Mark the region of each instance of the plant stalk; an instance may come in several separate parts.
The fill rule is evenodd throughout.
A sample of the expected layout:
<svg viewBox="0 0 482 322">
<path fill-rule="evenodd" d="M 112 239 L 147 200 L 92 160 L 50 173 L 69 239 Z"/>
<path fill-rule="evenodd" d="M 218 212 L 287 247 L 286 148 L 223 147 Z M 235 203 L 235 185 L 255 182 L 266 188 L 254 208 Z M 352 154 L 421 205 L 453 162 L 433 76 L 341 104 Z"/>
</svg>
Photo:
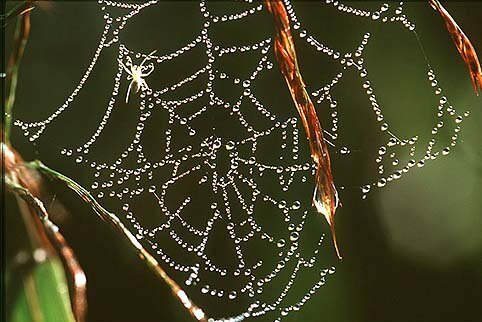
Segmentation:
<svg viewBox="0 0 482 322">
<path fill-rule="evenodd" d="M 4 137 L 5 143 L 9 143 L 13 108 L 15 101 L 18 79 L 18 73 L 21 60 L 23 56 L 30 33 L 31 26 L 30 19 L 30 9 L 22 14 L 18 15 L 17 22 L 15 29 L 14 40 L 14 47 L 8 63 L 6 79 L 7 98 L 6 98 L 3 122 Z"/>
</svg>

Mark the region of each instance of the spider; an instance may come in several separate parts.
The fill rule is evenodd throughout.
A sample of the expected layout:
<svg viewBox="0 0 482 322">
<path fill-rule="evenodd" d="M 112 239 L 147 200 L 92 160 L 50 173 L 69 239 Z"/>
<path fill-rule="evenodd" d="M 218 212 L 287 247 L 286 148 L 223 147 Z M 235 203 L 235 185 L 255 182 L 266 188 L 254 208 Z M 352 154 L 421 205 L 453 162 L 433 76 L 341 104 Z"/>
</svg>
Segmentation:
<svg viewBox="0 0 482 322">
<path fill-rule="evenodd" d="M 125 65 L 120 59 L 119 62 L 122 67 L 123 67 L 127 74 L 127 79 L 131 81 L 128 88 L 126 96 L 126 103 L 128 103 L 130 92 L 132 87 L 134 86 L 136 94 L 140 89 L 145 90 L 149 88 L 144 78 L 150 75 L 154 70 L 154 66 L 152 63 L 147 66 L 143 66 L 145 62 L 152 57 L 156 50 L 154 50 L 146 56 L 140 65 L 133 65 L 131 57 L 127 57 L 127 62 Z"/>
</svg>

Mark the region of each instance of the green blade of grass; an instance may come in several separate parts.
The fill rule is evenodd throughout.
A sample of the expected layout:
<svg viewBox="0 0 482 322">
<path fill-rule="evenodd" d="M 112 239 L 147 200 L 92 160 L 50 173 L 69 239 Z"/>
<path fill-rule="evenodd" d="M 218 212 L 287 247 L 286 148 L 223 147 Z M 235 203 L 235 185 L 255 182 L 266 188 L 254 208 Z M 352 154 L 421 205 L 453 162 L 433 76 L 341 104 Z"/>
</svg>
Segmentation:
<svg viewBox="0 0 482 322">
<path fill-rule="evenodd" d="M 11 306 L 8 321 L 13 322 L 48 322 L 52 321 L 75 322 L 71 307 L 67 282 L 61 261 L 57 257 L 45 259 L 42 263 L 37 263 L 27 271 L 21 272 L 16 284 L 12 275 L 19 272 L 9 272 L 11 285 L 7 285 L 7 296 Z"/>
</svg>

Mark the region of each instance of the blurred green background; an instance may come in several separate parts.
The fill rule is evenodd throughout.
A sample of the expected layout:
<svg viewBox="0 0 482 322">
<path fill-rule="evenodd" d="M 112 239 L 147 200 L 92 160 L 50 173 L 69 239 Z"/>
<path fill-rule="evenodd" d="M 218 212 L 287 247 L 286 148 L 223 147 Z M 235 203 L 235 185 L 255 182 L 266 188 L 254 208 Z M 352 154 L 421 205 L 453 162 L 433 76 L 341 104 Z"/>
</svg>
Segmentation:
<svg viewBox="0 0 482 322">
<path fill-rule="evenodd" d="M 352 146 L 354 151 L 348 159 L 333 151 L 335 181 L 346 188 L 341 193 L 343 206 L 337 212 L 337 233 L 344 260 L 338 264 L 329 250 L 326 254 L 338 271 L 301 311 L 288 317 L 285 321 L 374 322 L 427 322 L 431 321 L 472 322 L 482 321 L 482 179 L 482 100 L 474 94 L 467 71 L 448 34 L 440 17 L 425 1 L 406 3 L 407 13 L 416 24 L 419 37 L 444 92 L 460 113 L 469 110 L 472 114 L 463 122 L 458 145 L 451 153 L 409 173 L 386 187 L 371 192 L 366 200 L 362 200 L 358 187 L 375 179 L 374 161 L 380 138 L 368 101 L 355 77 L 349 77 L 335 92 L 340 105 L 340 143 Z M 103 223 L 75 195 L 56 183 L 49 183 L 50 192 L 69 209 L 70 215 L 55 218 L 75 252 L 86 273 L 88 281 L 88 322 L 130 321 L 187 321 L 191 320 L 162 282 L 157 280 L 108 226 Z M 354 50 L 367 30 L 373 34 L 364 55 L 371 80 L 387 119 L 404 135 L 433 128 L 436 102 L 426 79 L 426 66 L 414 35 L 394 24 L 385 24 L 340 13 L 330 6 L 314 1 L 294 1 L 298 17 L 310 32 L 328 45 L 343 52 Z M 18 95 L 13 117 L 25 120 L 35 120 L 46 117 L 59 106 L 72 90 L 90 61 L 103 27 L 101 12 L 95 2 L 41 2 L 32 13 L 32 31 L 20 72 Z M 92 74 L 87 91 L 72 114 L 56 123 L 38 143 L 31 145 L 15 127 L 12 142 L 27 160 L 38 158 L 87 186 L 92 174 L 58 154 L 59 148 L 66 145 L 73 146 L 84 141 L 101 118 L 112 83 L 116 51 L 112 50 L 99 60 L 100 69 Z M 121 39 L 131 48 L 145 52 L 156 49 L 160 55 L 182 46 L 198 34 L 201 23 L 197 3 L 189 1 L 175 2 L 163 1 L 154 9 L 138 15 L 126 28 Z M 311 49 L 296 36 L 300 66 L 309 90 L 317 89 L 332 78 L 340 67 Z M 274 32 L 269 15 L 265 13 L 251 21 L 242 21 L 212 32 L 221 43 L 239 45 L 270 36 Z M 458 1 L 444 3 L 482 55 L 482 3 L 478 1 Z M 7 261 L 25 246 L 26 238 L 20 228 L 19 219 L 12 210 L 6 218 Z M 129 136 L 129 121 L 136 111 L 130 111 L 111 122 L 117 122 L 104 150 L 93 152 L 108 160 L 113 160 L 116 150 L 108 144 Z M 195 69 L 206 57 L 194 51 L 189 60 L 164 66 L 162 72 L 167 84 Z M 289 114 L 296 115 L 286 88 L 280 81 L 262 86 L 263 95 Z M 253 60 L 225 61 L 225 68 L 241 72 L 252 69 Z M 359 8 L 375 8 L 381 3 L 373 1 L 358 1 L 349 3 Z M 224 310 L 209 301 L 206 311 L 217 316 Z M 224 1 L 212 4 L 219 10 L 242 5 Z M 6 31 L 7 55 L 11 47 L 13 28 L 10 24 Z M 152 138 L 151 145 L 156 148 L 156 138 Z M 320 112 L 322 124 L 327 116 Z M 194 300 L 201 296 L 192 291 Z M 448 135 L 440 140 L 451 141 Z"/>
</svg>

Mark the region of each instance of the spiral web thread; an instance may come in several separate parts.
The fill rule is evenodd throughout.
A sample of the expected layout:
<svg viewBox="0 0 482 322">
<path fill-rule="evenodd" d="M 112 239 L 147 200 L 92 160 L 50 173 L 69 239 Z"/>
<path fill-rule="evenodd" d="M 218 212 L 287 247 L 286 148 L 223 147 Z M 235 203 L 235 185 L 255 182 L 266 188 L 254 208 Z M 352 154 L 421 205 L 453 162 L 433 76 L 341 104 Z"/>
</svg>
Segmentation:
<svg viewBox="0 0 482 322">
<path fill-rule="evenodd" d="M 322 235 L 311 255 L 307 256 L 300 251 L 299 242 L 307 217 L 315 215 L 307 202 L 298 200 L 288 201 L 274 197 L 262 190 L 256 182 L 264 175 L 275 177 L 273 183 L 286 192 L 297 182 L 306 183 L 315 171 L 315 164 L 300 161 L 299 141 L 305 139 L 297 117 L 281 119 L 259 100 L 251 89 L 259 74 L 278 72 L 269 57 L 273 38 L 268 38 L 248 45 L 220 47 L 210 35 L 210 27 L 258 14 L 264 9 L 263 3 L 248 1 L 250 8 L 234 14 L 213 15 L 205 1 L 200 2 L 200 14 L 205 22 L 198 36 L 176 51 L 167 54 L 134 52 L 121 40 L 122 31 L 130 19 L 143 10 L 156 10 L 163 2 L 125 3 L 110 1 L 99 1 L 99 9 L 104 13 L 105 27 L 91 62 L 77 86 L 63 104 L 46 119 L 34 122 L 14 121 L 31 141 L 35 141 L 56 118 L 67 111 L 89 77 L 104 49 L 111 47 L 118 48 L 118 66 L 113 89 L 103 117 L 90 139 L 78 147 L 61 149 L 61 154 L 96 170 L 91 187 L 98 198 L 116 198 L 121 201 L 125 217 L 141 242 L 151 247 L 153 253 L 167 265 L 185 277 L 188 293 L 198 290 L 202 295 L 235 301 L 243 295 L 252 302 L 230 318 L 209 319 L 215 321 L 239 321 L 272 313 L 276 321 L 301 308 L 325 282 L 326 277 L 334 272 L 334 267 L 320 267 L 318 259 L 323 240 Z M 372 36 L 367 32 L 354 51 L 343 53 L 325 45 L 302 26 L 291 3 L 285 0 L 284 4 L 290 17 L 294 33 L 320 54 L 329 57 L 341 70 L 330 82 L 309 93 L 317 104 L 328 102 L 331 109 L 331 120 L 321 120 L 325 124 L 332 124 L 324 131 L 328 143 L 342 155 L 349 155 L 352 148 L 338 144 L 338 103 L 332 91 L 348 71 L 355 71 L 363 82 L 363 88 L 376 116 L 381 136 L 388 138 L 379 148 L 376 161 L 380 177 L 360 187 L 363 197 L 374 187 L 381 187 L 401 177 L 415 166 L 422 167 L 427 162 L 450 152 L 450 148 L 456 145 L 460 124 L 468 114 L 459 115 L 438 86 L 435 73 L 427 62 L 427 79 L 439 101 L 437 108 L 437 120 L 430 132 L 432 137 L 425 149 L 425 155 L 419 160 L 411 159 L 405 164 L 399 164 L 395 148 L 406 147 L 414 157 L 418 137 L 399 138 L 385 119 L 364 63 L 364 50 Z M 130 60 L 134 66 L 145 59 L 145 70 L 154 69 L 179 57 L 192 49 L 204 46 L 207 64 L 176 84 L 160 89 L 146 77 L 138 93 L 130 94 L 140 96 L 140 112 L 135 135 L 127 149 L 112 163 L 98 162 L 88 153 L 101 135 L 118 101 L 124 99 L 125 93 L 120 91 L 121 84 L 130 80 L 123 66 Z M 214 108 L 227 108 L 246 130 L 247 135 L 237 142 L 213 135 L 200 138 L 197 145 L 173 143 L 174 128 L 180 128 L 193 138 L 199 136 L 192 122 Z M 171 187 L 189 176 L 197 176 L 199 185 L 204 185 L 219 197 L 220 202 L 212 202 L 210 216 L 204 227 L 195 226 L 182 216 L 195 196 L 187 196 L 175 210 L 166 201 Z M 398 24 L 416 37 L 415 25 L 403 12 L 403 3 L 382 5 L 375 11 L 362 10 L 336 1 L 327 0 L 321 4 L 335 7 L 342 14 L 357 16 L 384 24 Z M 162 109 L 169 114 L 168 127 L 165 133 L 165 157 L 155 162 L 149 162 L 144 153 L 140 139 L 154 109 Z M 231 270 L 216 265 L 207 254 L 206 247 L 214 226 L 222 222 L 235 249 L 237 266 Z M 248 79 L 240 79 L 215 68 L 216 60 L 222 56 L 253 51 L 262 54 Z M 145 227 L 131 209 L 131 200 L 137 196 L 146 194 L 155 198 L 164 217 L 163 223 L 155 227 Z M 263 258 L 249 263 L 244 245 L 253 239 L 257 239 L 275 249 L 278 257 L 274 266 L 265 273 L 258 273 L 264 264 Z M 278 164 L 267 164 L 257 160 L 257 146 L 259 141 L 276 133 L 281 133 L 281 147 L 285 156 Z M 277 211 L 268 216 L 281 216 L 285 224 L 285 235 L 268 232 L 256 221 L 255 206 L 260 203 L 272 204 Z M 195 262 L 188 264 L 179 263 L 165 251 L 158 238 L 162 235 L 198 258 Z M 302 295 L 294 299 L 288 296 L 299 275 L 306 270 L 318 272 L 316 281 Z M 205 88 L 183 99 L 167 100 L 162 97 L 202 77 L 207 76 Z M 239 87 L 240 95 L 234 102 L 227 102 L 218 96 L 213 86 L 216 79 L 232 82 Z M 262 130 L 253 127 L 245 117 L 241 104 L 246 101 L 251 103 L 259 117 L 269 121 L 272 125 Z M 239 287 L 221 288 L 202 280 L 205 273 L 213 274 L 221 279 L 230 276 L 235 279 L 243 277 L 246 281 Z M 447 119 L 456 125 L 449 145 L 434 150 L 439 130 L 447 124 Z M 281 274 L 287 274 L 288 280 L 278 294 L 269 300 L 262 296 L 264 291 Z M 209 104 L 200 104 L 195 112 L 186 117 L 177 112 L 185 105 L 194 103 L 207 96 Z M 218 156 L 221 152 L 229 154 L 228 170 L 223 174 L 218 169 Z M 153 171 L 164 171 L 170 173 L 170 178 L 164 182 L 155 182 Z M 138 185 L 134 188 L 129 187 L 129 183 L 136 182 L 141 178 L 150 182 L 149 188 Z M 138 167 L 125 166 L 124 161 L 134 155 Z M 110 9 L 123 9 L 127 14 L 115 17 L 110 13 Z M 393 172 L 386 173 L 384 166 L 387 162 L 396 168 Z M 233 207 L 239 202 L 242 213 Z"/>
</svg>

